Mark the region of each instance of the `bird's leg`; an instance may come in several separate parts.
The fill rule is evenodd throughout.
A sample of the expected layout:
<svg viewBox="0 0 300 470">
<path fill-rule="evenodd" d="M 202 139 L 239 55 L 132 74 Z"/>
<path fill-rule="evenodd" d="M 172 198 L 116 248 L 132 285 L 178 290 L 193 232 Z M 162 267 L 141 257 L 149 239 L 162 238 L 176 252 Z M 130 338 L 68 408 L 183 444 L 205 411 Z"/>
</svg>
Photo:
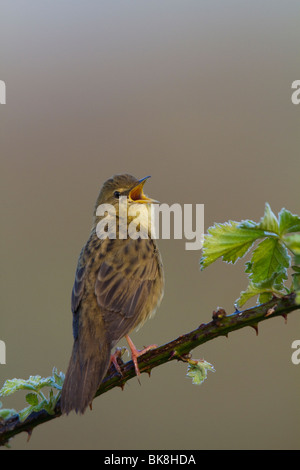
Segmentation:
<svg viewBox="0 0 300 470">
<path fill-rule="evenodd" d="M 125 348 L 116 348 L 115 352 L 111 355 L 110 359 L 110 363 L 112 363 L 117 371 L 122 377 L 123 375 L 120 366 L 118 362 L 118 359 L 121 359 L 122 362 L 121 356 L 124 354 L 125 350 L 128 350 Z"/>
<path fill-rule="evenodd" d="M 135 346 L 132 341 L 128 335 L 125 335 L 125 337 L 128 343 L 129 347 L 131 351 L 131 354 L 135 369 L 136 374 L 139 378 L 140 374 L 140 371 L 138 365 L 137 358 L 145 353 L 150 350 L 153 349 L 157 348 L 157 345 L 151 345 L 141 350 L 137 350 Z"/>
</svg>

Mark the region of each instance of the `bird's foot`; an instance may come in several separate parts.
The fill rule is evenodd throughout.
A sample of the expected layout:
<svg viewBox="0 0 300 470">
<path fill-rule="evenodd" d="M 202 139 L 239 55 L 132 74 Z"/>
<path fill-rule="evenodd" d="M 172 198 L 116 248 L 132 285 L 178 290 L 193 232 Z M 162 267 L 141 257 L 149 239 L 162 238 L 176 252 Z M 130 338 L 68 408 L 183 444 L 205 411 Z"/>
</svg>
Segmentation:
<svg viewBox="0 0 300 470">
<path fill-rule="evenodd" d="M 122 376 L 123 376 L 123 374 L 120 365 L 118 361 L 121 361 L 123 364 L 123 362 L 121 358 L 124 353 L 127 349 L 125 348 L 116 348 L 115 352 L 111 356 L 110 360 L 111 364 L 113 364 L 118 373 Z"/>
<path fill-rule="evenodd" d="M 137 360 L 139 356 L 143 355 L 143 354 L 152 349 L 158 348 L 157 347 L 157 345 L 150 345 L 141 350 L 139 350 L 137 349 L 128 335 L 125 336 L 131 351 L 132 360 L 134 364 L 136 375 L 139 377 L 141 374 L 139 369 Z"/>
</svg>

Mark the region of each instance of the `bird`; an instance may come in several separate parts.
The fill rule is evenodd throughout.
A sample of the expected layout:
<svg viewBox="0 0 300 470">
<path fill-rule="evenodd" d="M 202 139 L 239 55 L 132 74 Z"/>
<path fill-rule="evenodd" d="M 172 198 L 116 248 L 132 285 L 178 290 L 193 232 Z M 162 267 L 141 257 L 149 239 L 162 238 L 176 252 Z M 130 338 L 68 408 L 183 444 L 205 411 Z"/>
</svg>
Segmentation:
<svg viewBox="0 0 300 470">
<path fill-rule="evenodd" d="M 73 347 L 61 394 L 60 403 L 62 414 L 68 414 L 72 411 L 83 414 L 92 401 L 112 362 L 118 367 L 112 350 L 123 337 L 127 339 L 135 369 L 136 375 L 140 375 L 137 358 L 142 354 L 156 345 L 151 345 L 141 350 L 137 349 L 129 336 L 132 331 L 139 328 L 147 319 L 153 316 L 160 304 L 164 293 L 164 274 L 162 260 L 155 238 L 151 236 L 151 225 L 146 223 L 145 217 L 140 219 L 140 230 L 144 226 L 146 233 L 145 237 L 123 237 L 133 219 L 129 214 L 131 207 L 146 208 L 147 214 L 151 215 L 151 206 L 158 201 L 145 196 L 143 186 L 149 177 L 139 179 L 127 173 L 113 176 L 104 182 L 96 201 L 90 235 L 79 256 L 71 298 L 71 308 L 73 315 Z M 99 223 L 103 223 L 106 216 L 108 228 L 115 216 L 116 233 L 114 238 L 109 236 L 109 228 L 106 236 L 99 236 Z M 120 215 L 120 200 L 127 202 L 128 211 L 125 218 Z M 103 206 L 112 209 L 99 214 L 99 207 Z"/>
</svg>

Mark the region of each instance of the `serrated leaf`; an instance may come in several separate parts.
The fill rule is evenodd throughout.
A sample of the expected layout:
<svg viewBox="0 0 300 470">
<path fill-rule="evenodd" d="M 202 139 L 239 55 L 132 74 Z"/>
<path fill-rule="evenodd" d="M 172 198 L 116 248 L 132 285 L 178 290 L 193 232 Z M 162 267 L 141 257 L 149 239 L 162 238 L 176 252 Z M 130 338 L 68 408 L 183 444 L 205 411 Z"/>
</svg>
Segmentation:
<svg viewBox="0 0 300 470">
<path fill-rule="evenodd" d="M 65 374 L 62 372 L 58 373 L 56 368 L 54 367 L 52 372 L 54 380 L 55 380 L 56 388 L 60 390 L 61 390 L 65 379 Z"/>
<path fill-rule="evenodd" d="M 288 276 L 287 274 L 287 270 L 283 270 L 283 271 L 276 273 L 274 273 L 274 281 L 272 287 L 277 291 L 281 291 L 285 289 L 287 292 L 287 290 L 284 285 L 284 281 L 287 280 Z"/>
<path fill-rule="evenodd" d="M 271 232 L 278 234 L 279 234 L 279 224 L 276 216 L 275 215 L 272 211 L 270 206 L 267 202 L 265 205 L 265 212 L 263 218 L 262 218 L 258 227 L 266 231 Z"/>
<path fill-rule="evenodd" d="M 292 213 L 284 208 L 279 212 L 279 231 L 280 235 L 282 235 L 286 233 L 296 232 L 300 231 L 300 217 L 297 215 L 292 214 Z"/>
<path fill-rule="evenodd" d="M 202 250 L 203 255 L 200 261 L 201 269 L 203 269 L 220 257 L 225 261 L 229 263 L 235 263 L 240 258 L 246 254 L 256 240 L 265 236 L 264 230 L 254 228 L 250 228 L 241 223 L 231 221 L 223 224 L 216 224 L 208 229 L 208 234 L 204 236 L 204 242 Z"/>
<path fill-rule="evenodd" d="M 236 300 L 237 307 L 242 307 L 247 301 L 253 297 L 259 296 L 259 301 L 262 294 L 270 294 L 274 293 L 283 295 L 282 289 L 284 288 L 283 283 L 283 279 L 285 279 L 285 273 L 274 273 L 270 278 L 266 279 L 259 283 L 250 282 L 246 290 L 241 292 L 240 298 Z M 262 297 L 262 298 L 266 298 L 268 301 L 270 296 L 266 296 Z"/>
<path fill-rule="evenodd" d="M 284 236 L 284 241 L 286 245 L 294 254 L 299 256 L 300 254 L 300 234 L 297 233 L 293 234 Z"/>
<path fill-rule="evenodd" d="M 7 380 L 0 391 L 0 396 L 8 396 L 19 390 L 29 390 L 36 393 L 28 393 L 26 396 L 26 400 L 29 405 L 18 413 L 20 421 L 25 421 L 28 416 L 33 412 L 37 412 L 43 409 L 47 411 L 49 414 L 53 414 L 57 402 L 60 396 L 60 393 L 65 376 L 61 371 L 58 375 L 57 368 L 53 368 L 53 376 L 45 378 L 37 375 L 35 376 L 30 376 L 28 380 L 20 379 L 15 379 Z M 16 410 L 4 410 L 0 409 L 0 419 L 3 419 L 8 416 L 10 411 L 14 414 L 16 414 Z M 42 387 L 51 387 L 48 400 L 41 391 Z M 55 396 L 52 388 L 59 390 Z"/>
<path fill-rule="evenodd" d="M 12 395 L 14 393 L 19 390 L 30 390 L 35 391 L 35 387 L 33 385 L 22 379 L 11 379 L 6 381 L 0 391 L 0 396 L 4 397 Z"/>
<path fill-rule="evenodd" d="M 52 376 L 44 378 L 43 378 L 40 376 L 30 376 L 28 380 L 27 379 L 28 384 L 30 384 L 38 391 L 47 386 L 48 387 L 52 387 L 55 382 L 54 378 Z"/>
<path fill-rule="evenodd" d="M 207 377 L 208 370 L 209 371 L 215 372 L 213 365 L 204 360 L 190 360 L 188 365 L 188 369 L 187 376 L 191 378 L 192 378 L 192 383 L 196 385 L 199 385 L 203 383 L 203 382 Z"/>
<path fill-rule="evenodd" d="M 63 382 L 64 375 L 61 372 L 61 375 L 56 375 L 56 377 L 51 376 L 46 378 L 42 378 L 42 377 L 38 375 L 34 376 L 30 376 L 28 380 L 22 379 L 11 379 L 6 381 L 0 391 L 0 396 L 9 396 L 19 390 L 28 390 L 33 391 L 38 393 L 43 387 L 53 387 L 61 391 L 61 382 Z"/>
<path fill-rule="evenodd" d="M 259 224 L 251 220 L 247 219 L 248 220 L 244 220 L 239 223 L 238 224 L 239 228 L 249 229 L 253 230 L 254 229 L 259 229 Z"/>
<path fill-rule="evenodd" d="M 34 393 L 30 393 L 26 395 L 26 399 L 27 403 L 33 406 L 39 405 L 37 404 L 39 403 L 38 396 Z"/>
<path fill-rule="evenodd" d="M 266 292 L 266 289 L 263 289 L 255 285 L 254 283 L 250 282 L 246 290 L 241 292 L 239 299 L 237 299 L 236 304 L 240 307 L 242 307 L 247 301 L 253 297 L 260 295 Z"/>
<path fill-rule="evenodd" d="M 290 259 L 286 247 L 276 238 L 270 237 L 260 242 L 253 252 L 251 262 L 246 271 L 249 275 L 250 278 L 253 283 L 258 283 L 266 279 L 268 279 L 275 273 L 283 272 L 285 273 L 290 264 Z"/>
</svg>

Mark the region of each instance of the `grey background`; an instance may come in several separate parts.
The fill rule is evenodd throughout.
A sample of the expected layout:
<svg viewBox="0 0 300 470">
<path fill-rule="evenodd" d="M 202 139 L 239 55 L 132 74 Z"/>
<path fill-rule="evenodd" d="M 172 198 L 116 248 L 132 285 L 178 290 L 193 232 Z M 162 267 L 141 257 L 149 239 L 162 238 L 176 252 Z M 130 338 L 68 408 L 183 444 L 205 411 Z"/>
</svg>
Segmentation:
<svg viewBox="0 0 300 470">
<path fill-rule="evenodd" d="M 7 104 L 0 107 L 1 197 L 1 304 L 0 337 L 7 346 L 7 365 L 0 365 L 0 383 L 9 378 L 51 374 L 53 365 L 65 372 L 72 347 L 70 296 L 78 254 L 89 234 L 94 203 L 102 182 L 115 173 L 129 172 L 138 177 L 153 175 L 147 184 L 147 193 L 162 202 L 205 203 L 205 230 L 214 223 L 247 218 L 260 220 L 267 200 L 276 214 L 283 206 L 299 214 L 299 108 L 291 103 L 291 83 L 299 77 L 299 1 L 221 1 L 205 2 L 200 0 L 104 1 L 2 1 L 1 5 L 0 50 L 0 77 L 7 85 Z M 201 387 L 194 387 L 186 375 L 186 365 L 174 362 L 155 369 L 150 379 L 143 373 L 140 386 L 136 379 L 129 381 L 124 390 L 115 389 L 94 401 L 93 410 L 80 417 L 73 415 L 55 420 L 36 429 L 28 445 L 24 433 L 12 441 L 14 449 L 241 449 L 245 448 L 300 449 L 299 367 L 291 363 L 291 342 L 299 338 L 299 314 L 292 313 L 286 327 L 281 317 L 262 323 L 257 338 L 253 329 L 247 328 L 211 342 L 193 352 L 194 358 L 204 358 L 216 367 Z M 234 301 L 247 284 L 243 260 L 234 266 L 218 262 L 203 272 L 199 272 L 200 251 L 185 251 L 184 240 L 161 240 L 160 245 L 166 276 L 165 296 L 157 316 L 131 337 L 138 347 L 153 343 L 162 344 L 210 320 L 212 311 L 219 305 L 232 313 Z M 5 400 L 5 407 L 24 407 L 24 393 Z"/>
</svg>

